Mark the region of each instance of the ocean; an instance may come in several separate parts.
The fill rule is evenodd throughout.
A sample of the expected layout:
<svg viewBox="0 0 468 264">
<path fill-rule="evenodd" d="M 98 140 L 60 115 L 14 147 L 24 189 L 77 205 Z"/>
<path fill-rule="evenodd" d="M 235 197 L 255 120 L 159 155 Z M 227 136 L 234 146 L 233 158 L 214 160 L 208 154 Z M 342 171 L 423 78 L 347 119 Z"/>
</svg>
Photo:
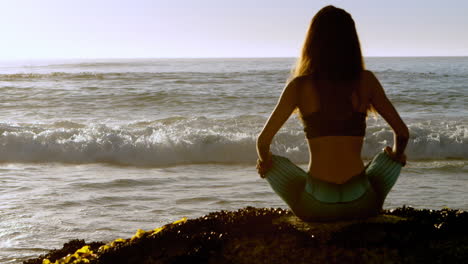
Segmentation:
<svg viewBox="0 0 468 264">
<path fill-rule="evenodd" d="M 276 103 L 296 59 L 290 58 L 260 58 L 220 59 L 109 59 L 0 61 L 0 210 L 0 263 L 17 263 L 44 253 L 74 238 L 90 241 L 109 241 L 120 237 L 128 238 L 138 229 L 153 229 L 183 217 L 194 218 L 217 210 L 236 210 L 247 206 L 287 208 L 255 170 L 256 153 L 255 146 L 256 137 Z M 383 208 L 393 208 L 405 205 L 421 208 L 440 209 L 444 207 L 468 211 L 468 57 L 365 58 L 366 67 L 374 72 L 381 82 L 387 94 L 409 127 L 411 135 L 407 150 L 408 163 L 386 201 Z M 305 168 L 308 160 L 307 149 L 301 122 L 293 115 L 275 137 L 272 147 L 274 153 L 286 156 Z M 392 142 L 392 131 L 382 118 L 369 117 L 362 157 L 367 160 Z"/>
</svg>

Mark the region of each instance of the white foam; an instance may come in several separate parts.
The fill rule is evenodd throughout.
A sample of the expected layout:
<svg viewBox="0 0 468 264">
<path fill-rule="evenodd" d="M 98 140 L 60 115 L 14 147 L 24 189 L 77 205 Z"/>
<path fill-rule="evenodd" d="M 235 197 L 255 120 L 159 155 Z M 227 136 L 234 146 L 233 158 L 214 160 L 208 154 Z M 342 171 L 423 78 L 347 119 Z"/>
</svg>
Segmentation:
<svg viewBox="0 0 468 264">
<path fill-rule="evenodd" d="M 157 167 L 184 164 L 209 163 L 254 163 L 256 159 L 255 142 L 264 120 L 260 117 L 252 116 L 243 116 L 235 119 L 215 120 L 204 118 L 187 119 L 181 118 L 174 118 L 150 122 L 140 122 L 112 128 L 105 125 L 86 125 L 67 122 L 56 123 L 52 125 L 16 126 L 0 125 L 0 162 L 58 162 L 79 164 L 101 162 L 124 165 Z M 410 124 L 411 139 L 408 145 L 407 154 L 410 160 L 468 159 L 468 128 L 463 123 L 454 122 L 432 124 L 428 122 Z M 295 122 L 289 122 L 275 137 L 272 149 L 274 153 L 288 156 L 295 162 L 308 162 L 307 147 L 301 126 Z M 370 158 L 384 147 L 392 144 L 393 136 L 389 126 L 376 122 L 369 125 L 363 148 L 363 158 Z"/>
</svg>

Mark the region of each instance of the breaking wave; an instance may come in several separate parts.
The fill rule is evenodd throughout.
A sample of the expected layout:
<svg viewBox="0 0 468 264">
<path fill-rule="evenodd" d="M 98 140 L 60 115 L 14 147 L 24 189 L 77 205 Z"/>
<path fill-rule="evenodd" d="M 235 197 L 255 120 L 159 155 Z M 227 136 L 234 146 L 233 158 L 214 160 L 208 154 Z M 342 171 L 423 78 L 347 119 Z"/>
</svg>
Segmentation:
<svg viewBox="0 0 468 264">
<path fill-rule="evenodd" d="M 171 118 L 149 122 L 140 122 L 117 127 L 111 127 L 103 124 L 97 125 L 87 125 L 65 121 L 47 125 L 31 125 L 13 126 L 5 124 L 0 125 L 0 162 L 41 162 L 53 162 L 79 164 L 88 163 L 107 163 L 120 165 L 158 167 L 185 164 L 221 163 L 234 164 L 243 163 L 250 164 L 256 161 L 255 140 L 263 122 L 262 117 L 252 116 L 243 116 L 235 119 L 215 120 L 202 117 L 189 119 L 183 118 Z M 407 154 L 409 160 L 468 159 L 468 129 L 465 124 L 454 121 L 450 123 L 434 123 L 426 122 L 410 124 L 411 139 L 408 145 Z M 308 159 L 306 142 L 300 125 L 288 123 L 275 137 L 272 147 L 274 153 L 287 156 L 296 162 L 305 163 Z M 385 146 L 392 144 L 392 131 L 388 126 L 377 123 L 368 125 L 362 156 L 367 159 L 371 157 Z"/>
</svg>

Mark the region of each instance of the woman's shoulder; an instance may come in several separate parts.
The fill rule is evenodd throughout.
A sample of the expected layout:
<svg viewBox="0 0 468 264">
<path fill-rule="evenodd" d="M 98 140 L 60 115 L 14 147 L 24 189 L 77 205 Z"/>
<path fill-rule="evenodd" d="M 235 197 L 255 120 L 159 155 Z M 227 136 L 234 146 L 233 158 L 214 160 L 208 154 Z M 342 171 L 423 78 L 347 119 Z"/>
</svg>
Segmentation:
<svg viewBox="0 0 468 264">
<path fill-rule="evenodd" d="M 288 86 L 296 87 L 294 88 L 296 89 L 300 89 L 300 88 L 305 86 L 310 87 L 312 84 L 313 86 L 313 79 L 311 75 L 304 75 L 300 76 L 296 76 L 289 80 L 288 82 Z"/>
<path fill-rule="evenodd" d="M 383 88 L 380 82 L 377 77 L 372 71 L 368 70 L 364 70 L 363 73 L 361 81 L 367 89 L 371 95 L 372 94 L 378 93 L 383 91 Z"/>
<path fill-rule="evenodd" d="M 365 69 L 365 71 L 364 69 L 361 76 L 362 80 L 366 81 L 370 81 L 371 82 L 376 80 L 376 77 L 374 73 L 370 70 Z"/>
<path fill-rule="evenodd" d="M 312 75 L 301 75 L 299 76 L 294 76 L 291 80 L 290 78 L 290 82 L 302 82 L 310 80 L 312 80 Z"/>
</svg>

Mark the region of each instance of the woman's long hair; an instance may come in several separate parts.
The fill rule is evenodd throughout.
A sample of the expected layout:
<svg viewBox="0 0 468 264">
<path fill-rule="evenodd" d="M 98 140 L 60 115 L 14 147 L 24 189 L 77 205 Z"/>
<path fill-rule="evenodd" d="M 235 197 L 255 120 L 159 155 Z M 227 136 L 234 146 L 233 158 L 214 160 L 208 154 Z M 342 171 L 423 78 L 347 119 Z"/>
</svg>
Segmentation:
<svg viewBox="0 0 468 264">
<path fill-rule="evenodd" d="M 364 68 L 364 65 L 359 41 L 356 30 L 354 21 L 349 13 L 342 9 L 330 5 L 321 9 L 313 18 L 309 27 L 302 49 L 301 53 L 295 68 L 292 73 L 292 78 L 307 75 L 313 75 L 314 79 L 338 80 L 357 80 Z"/>
<path fill-rule="evenodd" d="M 291 79 L 302 76 L 311 75 L 312 79 L 317 80 L 342 81 L 359 81 L 361 74 L 364 69 L 364 64 L 358 36 L 356 30 L 354 21 L 349 13 L 342 9 L 330 5 L 321 9 L 313 18 L 308 29 L 301 53 L 291 75 Z M 374 112 L 373 108 L 369 105 L 367 111 Z M 362 97 L 358 95 L 358 98 Z"/>
</svg>

